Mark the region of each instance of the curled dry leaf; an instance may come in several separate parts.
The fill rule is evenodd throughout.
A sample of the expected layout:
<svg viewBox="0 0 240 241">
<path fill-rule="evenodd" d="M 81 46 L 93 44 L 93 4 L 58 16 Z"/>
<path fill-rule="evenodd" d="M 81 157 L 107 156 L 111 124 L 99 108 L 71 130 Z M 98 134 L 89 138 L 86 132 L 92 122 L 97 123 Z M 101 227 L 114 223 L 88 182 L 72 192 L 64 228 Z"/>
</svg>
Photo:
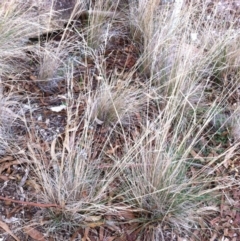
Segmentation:
<svg viewBox="0 0 240 241">
<path fill-rule="evenodd" d="M 43 234 L 37 230 L 33 228 L 28 226 L 29 227 L 24 227 L 24 232 L 30 236 L 32 238 L 37 241 L 46 241 L 46 239 L 45 239 Z"/>
<path fill-rule="evenodd" d="M 1 221 L 0 222 L 0 227 L 5 230 L 8 234 L 12 236 L 15 240 L 20 241 L 11 231 L 9 228 L 9 226 L 5 223 Z"/>
</svg>

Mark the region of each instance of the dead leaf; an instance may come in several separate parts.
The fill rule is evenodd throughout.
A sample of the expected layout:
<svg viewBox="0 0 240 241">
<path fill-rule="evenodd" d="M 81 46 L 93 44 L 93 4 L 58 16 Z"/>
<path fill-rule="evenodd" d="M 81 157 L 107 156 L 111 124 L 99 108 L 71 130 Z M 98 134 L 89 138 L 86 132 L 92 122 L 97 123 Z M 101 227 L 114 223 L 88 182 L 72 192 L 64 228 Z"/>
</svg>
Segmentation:
<svg viewBox="0 0 240 241">
<path fill-rule="evenodd" d="M 107 241 L 112 241 L 116 239 L 118 237 L 114 236 L 113 237 L 109 237 L 108 236 Z"/>
<path fill-rule="evenodd" d="M 210 221 L 210 223 L 213 227 L 214 224 L 215 226 L 217 222 L 218 223 L 220 221 L 220 217 L 217 217 L 213 219 Z"/>
<path fill-rule="evenodd" d="M 229 236 L 228 233 L 229 230 L 226 228 L 224 230 L 224 236 Z"/>
<path fill-rule="evenodd" d="M 107 227 L 111 230 L 115 232 L 121 233 L 121 229 L 117 226 L 116 226 L 114 221 L 110 220 L 107 220 L 105 224 L 106 224 Z"/>
<path fill-rule="evenodd" d="M 185 238 L 179 237 L 178 235 L 177 241 L 187 241 L 187 239 Z"/>
<path fill-rule="evenodd" d="M 38 80 L 37 79 L 37 76 L 32 75 L 31 74 L 29 78 L 34 81 Z"/>
<path fill-rule="evenodd" d="M 82 227 L 79 227 L 74 233 L 71 238 L 70 241 L 75 241 L 75 240 L 78 236 L 79 233 L 82 237 L 83 229 Z"/>
<path fill-rule="evenodd" d="M 233 223 L 235 224 L 233 225 L 240 226 L 240 212 L 237 212 L 235 219 Z"/>
<path fill-rule="evenodd" d="M 85 223 L 86 226 L 92 228 L 99 227 L 103 225 L 104 225 L 105 222 L 103 221 L 99 221 L 95 222 Z"/>
<path fill-rule="evenodd" d="M 201 163 L 205 163 L 205 161 L 203 157 L 202 157 L 192 149 L 190 152 L 190 153 L 192 156 L 192 157 L 201 161 Z"/>
<path fill-rule="evenodd" d="M 6 223 L 10 224 L 11 223 L 15 223 L 20 221 L 20 219 L 15 217 L 8 217 L 6 218 L 2 217 L 2 220 Z M 8 214 L 7 214 L 8 216 L 10 215 Z"/>
<path fill-rule="evenodd" d="M 8 234 L 12 236 L 15 240 L 20 241 L 16 236 L 12 233 L 7 224 L 1 221 L 0 222 L 0 227 L 5 230 Z"/>
<path fill-rule="evenodd" d="M 24 232 L 30 236 L 32 238 L 38 241 L 46 241 L 46 239 L 45 239 L 43 234 L 37 230 L 31 227 L 27 226 L 28 227 L 24 227 Z"/>
<path fill-rule="evenodd" d="M 9 169 L 10 167 L 14 165 L 18 165 L 28 162 L 28 160 L 17 160 L 9 162 L 8 162 L 1 165 L 0 170 L 0 174 L 5 170 Z"/>
<path fill-rule="evenodd" d="M 65 105 L 59 105 L 61 106 L 57 106 L 49 107 L 50 110 L 54 112 L 59 112 L 66 109 L 68 107 Z"/>
<path fill-rule="evenodd" d="M 217 236 L 217 233 L 214 232 L 212 237 L 211 237 L 210 241 L 212 241 L 216 240 Z"/>
<path fill-rule="evenodd" d="M 119 215 L 122 219 L 127 220 L 133 220 L 135 217 L 134 213 L 129 210 L 121 210 L 123 211 L 119 211 Z"/>
<path fill-rule="evenodd" d="M 57 160 L 56 149 L 55 151 L 56 147 L 56 143 L 57 139 L 54 139 L 51 144 L 51 151 L 50 152 L 52 160 L 57 161 Z"/>
<path fill-rule="evenodd" d="M 35 193 L 40 193 L 42 189 L 42 187 L 35 181 L 37 180 L 31 179 L 26 181 L 26 185 L 32 188 L 37 192 Z"/>
<path fill-rule="evenodd" d="M 132 241 L 133 241 L 137 240 L 137 236 L 138 238 L 140 231 L 141 233 L 141 227 L 139 228 L 137 228 L 137 226 L 132 230 L 127 231 L 126 236 L 127 234 L 127 240 Z M 139 224 L 134 224 L 137 225 Z"/>
<path fill-rule="evenodd" d="M 12 161 L 15 159 L 11 156 L 7 156 L 5 157 L 0 159 L 0 163 L 7 162 L 8 161 Z"/>
<path fill-rule="evenodd" d="M 85 221 L 88 222 L 96 222 L 101 220 L 102 218 L 102 216 L 89 216 L 85 218 Z"/>
<path fill-rule="evenodd" d="M 9 179 L 9 177 L 4 175 L 0 175 L 0 179 L 4 181 L 8 181 Z"/>
<path fill-rule="evenodd" d="M 7 218 L 12 220 L 13 222 L 15 220 L 16 221 L 20 220 L 17 218 L 17 219 L 13 217 L 15 216 L 19 213 L 20 213 L 21 210 L 25 208 L 22 206 L 17 206 L 15 207 L 11 210 L 7 216 Z"/>
<path fill-rule="evenodd" d="M 96 117 L 95 116 L 95 121 L 97 125 L 101 125 L 105 122 L 101 120 Z"/>
<path fill-rule="evenodd" d="M 106 151 L 106 154 L 110 155 L 114 155 L 116 151 L 120 146 L 121 145 L 116 145 L 116 146 L 111 148 L 110 150 Z"/>
</svg>

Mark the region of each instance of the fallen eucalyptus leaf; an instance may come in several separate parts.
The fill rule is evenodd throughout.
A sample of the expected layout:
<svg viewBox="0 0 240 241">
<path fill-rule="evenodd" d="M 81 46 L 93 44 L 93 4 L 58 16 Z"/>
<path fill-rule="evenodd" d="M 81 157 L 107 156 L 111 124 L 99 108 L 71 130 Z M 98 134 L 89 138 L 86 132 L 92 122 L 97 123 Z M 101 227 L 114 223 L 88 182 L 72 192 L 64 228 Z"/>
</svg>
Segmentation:
<svg viewBox="0 0 240 241">
<path fill-rule="evenodd" d="M 8 234 L 12 236 L 15 240 L 20 241 L 16 236 L 12 233 L 7 224 L 1 221 L 0 222 L 0 227 L 5 230 Z"/>
<path fill-rule="evenodd" d="M 61 105 L 59 106 L 55 106 L 48 108 L 51 110 L 55 112 L 59 112 L 65 109 L 66 109 L 66 105 Z"/>
</svg>

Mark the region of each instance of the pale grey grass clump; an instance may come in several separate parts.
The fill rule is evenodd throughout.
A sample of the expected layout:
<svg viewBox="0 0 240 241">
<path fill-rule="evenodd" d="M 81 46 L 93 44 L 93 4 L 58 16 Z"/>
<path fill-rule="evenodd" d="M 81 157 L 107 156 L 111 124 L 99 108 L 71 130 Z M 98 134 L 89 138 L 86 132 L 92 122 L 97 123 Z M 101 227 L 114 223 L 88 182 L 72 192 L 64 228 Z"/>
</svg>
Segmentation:
<svg viewBox="0 0 240 241">
<path fill-rule="evenodd" d="M 19 147 L 22 142 L 24 135 L 27 131 L 26 126 L 26 120 L 24 117 L 26 110 L 22 104 L 21 103 L 22 97 L 17 95 L 17 93 L 9 95 L 10 96 L 4 96 L 2 92 L 0 94 L 0 155 L 9 154 L 13 154 L 15 149 L 22 148 L 20 147 Z"/>
<path fill-rule="evenodd" d="M 117 0 L 117 1 L 106 0 L 108 1 L 99 0 L 101 1 L 97 1 L 93 4 L 91 0 L 89 4 L 91 6 L 90 7 L 88 11 L 88 25 L 86 29 L 86 36 L 87 34 L 86 40 L 89 46 L 93 48 L 97 48 L 101 44 L 106 45 L 107 41 L 113 36 L 117 34 L 116 27 L 113 25 L 117 18 L 118 18 L 117 9 L 121 1 Z"/>
<path fill-rule="evenodd" d="M 186 72 L 192 73 L 200 79 L 205 76 L 211 75 L 212 67 L 215 61 L 215 58 L 219 58 L 219 55 L 225 47 L 230 46 L 236 41 L 238 34 L 238 30 L 232 31 L 233 29 L 216 30 L 216 26 L 207 19 L 205 9 L 197 4 L 184 4 L 184 1 L 176 1 L 176 3 L 171 5 L 160 5 L 158 1 L 153 1 L 149 5 L 146 0 L 141 0 L 138 5 L 130 4 L 130 12 L 129 16 L 132 24 L 132 37 L 140 42 L 142 47 L 142 55 L 139 61 L 139 69 L 144 71 L 150 75 L 153 82 L 160 81 L 160 85 L 172 79 L 177 75 L 187 74 Z M 219 31 L 222 31 L 219 37 Z"/>
<path fill-rule="evenodd" d="M 119 162 L 124 164 L 122 169 L 124 174 L 125 188 L 124 203 L 143 210 L 141 220 L 145 219 L 144 223 L 148 225 L 144 228 L 148 230 L 149 225 L 154 225 L 157 227 L 153 233 L 157 240 L 164 237 L 164 230 L 171 230 L 177 235 L 183 233 L 191 235 L 192 230 L 199 229 L 199 225 L 208 229 L 208 222 L 211 215 L 215 215 L 219 211 L 218 204 L 219 192 L 224 186 L 217 183 L 224 182 L 225 178 L 216 178 L 212 175 L 214 170 L 211 165 L 223 158 L 226 160 L 233 152 L 237 150 L 237 145 L 232 147 L 223 154 L 212 158 L 203 157 L 204 163 L 199 163 L 198 157 L 190 157 L 190 153 L 200 140 L 205 129 L 218 112 L 214 107 L 210 107 L 204 114 L 205 118 L 201 120 L 197 119 L 196 123 L 191 116 L 185 120 L 188 109 L 185 104 L 189 103 L 187 99 L 179 101 L 174 100 L 172 96 L 164 111 L 160 113 L 158 118 L 151 122 L 142 134 L 135 141 L 133 145 L 127 145 L 125 155 Z M 212 182 L 216 183 L 216 187 L 209 187 Z M 148 236 L 143 235 L 147 241 Z M 232 185 L 231 181 L 226 185 Z"/>
<path fill-rule="evenodd" d="M 34 54 L 36 55 L 38 59 L 37 78 L 36 82 L 41 90 L 46 93 L 53 93 L 58 90 L 58 84 L 66 78 L 67 64 L 75 57 L 71 55 L 77 55 L 78 51 L 74 50 L 75 45 L 68 44 L 65 40 L 58 43 L 54 41 L 45 44 L 43 47 L 39 47 L 35 50 Z M 74 39 L 71 40 L 74 41 Z"/>
<path fill-rule="evenodd" d="M 30 36 L 37 35 L 43 28 L 37 23 L 37 18 L 33 16 L 31 12 L 32 8 L 26 3 L 20 3 L 17 1 L 12 0 L 10 1 L 1 1 L 0 10 L 0 76 L 1 80 L 0 83 L 1 87 L 0 100 L 1 104 L 0 111 L 1 139 L 2 147 L 1 153 L 5 153 L 5 151 L 11 151 L 13 145 L 17 146 L 22 134 L 26 131 L 23 106 L 21 106 L 22 97 L 16 93 L 9 93 L 8 97 L 4 92 L 4 87 L 7 81 L 8 76 L 19 78 L 21 75 L 28 67 L 27 63 L 29 59 L 27 56 L 26 51 L 32 47 L 27 46 L 27 41 Z"/>
<path fill-rule="evenodd" d="M 4 74 L 6 71 L 11 72 L 16 66 L 22 60 L 26 59 L 26 55 L 25 50 L 29 49 L 29 46 L 26 45 L 28 38 L 35 35 L 42 31 L 42 27 L 38 24 L 37 17 L 31 14 L 31 7 L 26 4 L 20 4 L 13 0 L 11 1 L 2 1 L 0 8 L 0 48 L 1 60 L 0 64 L 1 70 L 1 74 Z"/>
<path fill-rule="evenodd" d="M 84 118 L 79 121 L 78 116 L 73 117 L 78 109 L 73 111 L 73 107 L 69 104 L 67 108 L 67 117 L 69 121 L 66 127 L 64 138 L 62 140 L 62 147 L 59 142 L 59 138 L 54 140 L 51 144 L 50 152 L 47 156 L 37 143 L 34 147 L 29 142 L 27 154 L 31 157 L 29 160 L 35 167 L 33 170 L 41 184 L 42 188 L 38 195 L 38 199 L 45 203 L 55 203 L 59 205 L 63 208 L 61 212 L 62 220 L 65 224 L 61 223 L 58 228 L 53 219 L 59 214 L 57 210 L 52 212 L 50 227 L 54 233 L 67 227 L 67 222 L 70 228 L 77 227 L 89 217 L 104 214 L 107 209 L 106 189 L 110 181 L 114 177 L 108 177 L 104 175 L 99 167 L 101 163 L 101 155 L 96 159 L 92 160 L 91 158 L 95 139 L 90 125 L 90 120 Z M 79 125 L 83 125 L 84 127 L 80 135 L 76 133 Z M 42 161 L 39 161 L 39 156 L 43 156 Z M 79 96 L 78 103 L 83 101 Z M 49 212 L 44 213 L 49 216 Z"/>
<path fill-rule="evenodd" d="M 129 126 L 134 123 L 134 115 L 140 112 L 144 105 L 144 102 L 146 102 L 145 97 L 142 92 L 134 88 L 135 87 L 130 88 L 120 89 L 112 84 L 107 82 L 107 81 L 102 79 L 103 83 L 99 86 L 97 92 L 92 96 L 90 95 L 88 99 L 89 117 L 92 121 L 92 123 L 108 126 L 116 126 L 118 123 L 122 126 Z"/>
</svg>

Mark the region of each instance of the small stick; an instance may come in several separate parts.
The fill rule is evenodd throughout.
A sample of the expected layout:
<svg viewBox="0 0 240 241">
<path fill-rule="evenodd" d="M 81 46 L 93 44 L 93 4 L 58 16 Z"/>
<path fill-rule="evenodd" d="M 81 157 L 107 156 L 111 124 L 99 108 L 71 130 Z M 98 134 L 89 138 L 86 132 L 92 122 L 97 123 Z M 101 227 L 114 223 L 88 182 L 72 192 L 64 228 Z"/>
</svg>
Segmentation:
<svg viewBox="0 0 240 241">
<path fill-rule="evenodd" d="M 23 201 L 12 199 L 0 196 L 0 200 L 10 201 L 16 203 L 28 205 L 28 206 L 32 206 L 44 208 L 54 207 L 59 208 L 63 208 L 59 205 L 55 204 L 46 204 L 38 203 Z"/>
</svg>

